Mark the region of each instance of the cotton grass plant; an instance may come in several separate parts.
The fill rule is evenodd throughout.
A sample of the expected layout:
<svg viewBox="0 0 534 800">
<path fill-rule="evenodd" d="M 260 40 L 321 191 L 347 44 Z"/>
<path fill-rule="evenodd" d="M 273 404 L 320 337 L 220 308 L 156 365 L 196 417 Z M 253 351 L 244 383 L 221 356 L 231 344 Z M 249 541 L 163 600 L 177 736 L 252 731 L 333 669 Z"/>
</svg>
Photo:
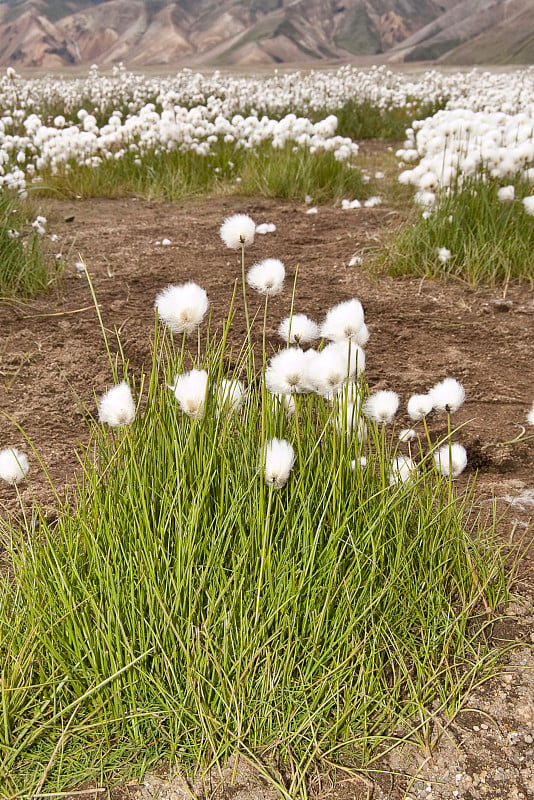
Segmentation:
<svg viewBox="0 0 534 800">
<path fill-rule="evenodd" d="M 414 199 L 419 209 L 410 226 L 403 229 L 384 257 L 392 274 L 412 273 L 431 276 L 453 275 L 472 283 L 506 284 L 511 280 L 532 280 L 531 253 L 534 239 L 532 187 L 534 183 L 534 120 L 530 112 L 477 110 L 444 110 L 408 128 L 405 144 L 396 154 L 403 168 L 398 181 L 403 185 L 416 187 Z"/>
<path fill-rule="evenodd" d="M 307 776 L 319 764 L 361 769 L 401 737 L 425 744 L 431 719 L 438 713 L 455 714 L 470 687 L 489 673 L 496 656 L 483 644 L 488 615 L 507 597 L 502 558 L 489 529 L 471 512 L 471 493 L 455 492 L 452 475 L 439 475 L 433 453 L 451 438 L 402 453 L 393 425 L 399 396 L 370 394 L 363 377 L 364 353 L 350 337 L 366 323 L 357 303 L 348 339 L 320 344 L 317 350 L 290 347 L 272 358 L 253 359 L 249 335 L 239 355 L 228 356 L 235 308 L 219 331 L 199 315 L 196 336 L 171 330 L 175 316 L 167 307 L 154 327 L 153 360 L 142 403 L 114 374 L 129 419 L 101 414 L 84 461 L 84 477 L 53 519 L 37 506 L 20 531 L 4 529 L 13 561 L 13 576 L 0 582 L 0 632 L 3 714 L 0 729 L 0 790 L 5 797 L 65 791 L 85 780 L 141 775 L 162 760 L 187 771 L 202 770 L 238 755 L 255 764 L 286 799 L 306 796 Z M 287 359 L 285 385 L 276 360 Z"/>
<path fill-rule="evenodd" d="M 224 144 L 212 145 L 208 153 L 150 148 L 140 155 L 136 153 L 125 153 L 118 159 L 110 157 L 94 165 L 81 163 L 74 158 L 62 169 L 54 173 L 49 169 L 44 169 L 34 190 L 43 196 L 118 197 L 129 195 L 174 201 L 190 196 L 243 194 L 286 198 L 303 202 L 306 195 L 311 195 L 319 202 L 339 201 L 348 195 L 366 198 L 369 194 L 369 188 L 363 184 L 360 171 L 356 166 L 337 159 L 332 151 L 310 151 L 309 147 L 289 144 L 279 149 L 265 143 L 246 147 Z"/>
<path fill-rule="evenodd" d="M 499 199 L 500 183 L 491 177 L 482 174 L 470 178 L 442 193 L 431 208 L 414 212 L 411 223 L 403 226 L 392 242 L 386 246 L 382 259 L 388 273 L 395 275 L 412 274 L 434 278 L 449 276 L 460 278 L 471 284 L 505 285 L 511 280 L 522 280 L 532 283 L 532 254 L 534 246 L 534 217 L 530 216 L 522 203 L 522 199 L 530 199 L 530 183 L 518 177 L 515 181 L 515 199 L 506 203 Z"/>
<path fill-rule="evenodd" d="M 35 215 L 25 201 L 8 192 L 0 192 L 0 297 L 18 296 L 23 298 L 28 297 L 46 289 L 52 278 L 47 261 L 46 250 L 42 242 L 42 236 L 37 228 L 32 226 L 31 221 Z M 38 228 L 44 232 L 42 225 L 38 222 Z"/>
</svg>

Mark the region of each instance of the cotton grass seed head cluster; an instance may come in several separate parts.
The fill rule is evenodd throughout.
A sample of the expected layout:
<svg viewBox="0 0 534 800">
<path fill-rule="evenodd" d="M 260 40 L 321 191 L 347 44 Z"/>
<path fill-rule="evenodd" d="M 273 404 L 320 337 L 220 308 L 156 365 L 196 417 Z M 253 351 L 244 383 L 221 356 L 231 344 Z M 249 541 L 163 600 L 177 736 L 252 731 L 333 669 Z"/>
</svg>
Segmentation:
<svg viewBox="0 0 534 800">
<path fill-rule="evenodd" d="M 13 485 L 17 484 L 25 478 L 29 470 L 29 463 L 26 454 L 19 449 L 12 447 L 8 447 L 0 450 L 0 479 L 8 483 Z"/>
<path fill-rule="evenodd" d="M 189 371 L 176 376 L 174 384 L 170 387 L 182 411 L 188 416 L 196 420 L 200 420 L 204 417 L 204 413 L 208 387 L 208 374 L 206 370 L 193 369 Z"/>
<path fill-rule="evenodd" d="M 156 296 L 155 305 L 159 319 L 175 334 L 190 334 L 200 325 L 209 307 L 209 302 L 206 291 L 191 281 L 182 285 L 169 285 Z"/>
<path fill-rule="evenodd" d="M 110 389 L 101 397 L 98 405 L 99 421 L 112 427 L 116 427 L 120 428 L 126 426 L 131 425 L 135 418 L 135 403 L 130 388 L 127 383 L 124 381 Z"/>
<path fill-rule="evenodd" d="M 295 453 L 291 444 L 287 441 L 274 438 L 266 443 L 264 457 L 264 479 L 266 484 L 273 489 L 279 489 L 283 487 L 289 479 L 295 460 Z"/>
<path fill-rule="evenodd" d="M 364 380 L 366 361 L 365 347 L 370 335 L 361 301 L 353 296 L 326 309 L 319 323 L 291 305 L 291 313 L 278 321 L 278 334 L 285 344 L 269 358 L 263 351 L 263 367 L 259 374 L 255 366 L 250 334 L 247 330 L 248 343 L 232 375 L 222 366 L 228 355 L 219 351 L 217 364 L 210 363 L 210 351 L 202 355 L 203 324 L 210 306 L 206 291 L 193 281 L 178 285 L 169 285 L 156 295 L 154 308 L 158 318 L 171 333 L 183 335 L 178 371 L 167 385 L 179 410 L 179 419 L 189 419 L 191 425 L 201 425 L 208 413 L 226 420 L 230 427 L 239 421 L 246 426 L 255 406 L 263 406 L 260 444 L 264 482 L 273 489 L 282 489 L 287 482 L 296 462 L 295 445 L 301 436 L 295 429 L 302 425 L 299 409 L 306 408 L 310 426 L 323 420 L 331 435 L 343 437 L 347 453 L 360 452 L 348 462 L 368 465 L 388 440 L 388 463 L 382 473 L 387 476 L 391 488 L 418 480 L 420 469 L 418 461 L 425 463 L 430 454 L 436 471 L 449 478 L 457 478 L 465 469 L 467 458 L 464 446 L 450 441 L 450 422 L 446 443 L 435 453 L 429 438 L 427 419 L 434 413 L 454 414 L 465 401 L 465 389 L 458 380 L 448 377 L 436 383 L 425 393 L 415 393 L 408 399 L 406 411 L 413 426 L 395 432 L 395 419 L 399 411 L 400 397 L 396 390 L 384 389 L 369 392 Z M 220 229 L 221 240 L 228 247 L 242 250 L 243 272 L 247 284 L 266 297 L 282 293 L 286 270 L 283 261 L 267 257 L 244 272 L 245 248 L 254 242 L 256 225 L 248 214 L 234 214 L 223 222 Z M 109 389 L 98 400 L 98 420 L 104 425 L 119 429 L 133 425 L 136 417 L 136 404 L 128 383 L 124 380 Z M 28 469 L 27 457 L 12 447 L 0 453 L 0 478 L 15 484 L 24 477 Z M 267 439 L 266 421 L 272 413 L 283 421 L 277 426 L 283 431 L 291 419 L 292 433 L 286 438 L 275 436 Z M 186 349 L 187 335 L 197 331 L 195 354 Z M 421 425 L 424 429 L 429 454 L 422 451 Z M 303 467 L 304 454 L 299 450 L 299 470 Z M 534 424 L 534 410 L 529 413 L 528 421 Z M 192 368 L 184 368 L 186 358 L 192 362 Z M 171 350 L 176 343 L 168 339 Z M 265 303 L 265 326 L 268 307 Z M 244 292 L 245 314 L 247 298 Z"/>
<path fill-rule="evenodd" d="M 185 153 L 206 161 L 217 147 L 230 146 L 236 150 L 253 150 L 266 143 L 274 149 L 304 148 L 311 154 L 330 151 L 338 161 L 351 164 L 358 156 L 358 143 L 337 133 L 338 119 L 335 112 L 354 99 L 384 112 L 412 109 L 415 121 L 400 156 L 405 164 L 419 161 L 405 180 L 433 193 L 440 185 L 448 185 L 460 171 L 471 172 L 483 161 L 502 176 L 510 175 L 517 166 L 530 170 L 532 158 L 528 140 L 532 126 L 533 76 L 527 71 L 500 74 L 477 71 L 444 75 L 433 69 L 413 76 L 378 66 L 365 71 L 346 65 L 335 71 L 286 72 L 269 77 L 233 77 L 216 71 L 209 75 L 184 70 L 169 78 L 137 76 L 118 65 L 107 75 L 92 67 L 86 77 L 64 79 L 51 76 L 26 80 L 18 75 L 0 77 L 0 186 L 25 194 L 28 185 L 46 175 L 66 175 L 79 167 L 97 169 L 107 162 L 130 160 L 133 166 L 142 169 L 146 156 Z M 418 108 L 442 107 L 429 122 L 417 122 Z M 379 202 L 377 198 L 366 201 L 368 207 Z M 241 111 L 246 107 L 251 111 L 246 117 Z M 495 138 L 494 129 L 505 132 Z M 288 106 L 299 111 L 287 114 Z"/>
<path fill-rule="evenodd" d="M 460 444 L 456 443 L 443 445 L 434 456 L 437 469 L 444 475 L 449 475 L 453 477 L 458 477 L 464 470 L 467 465 L 467 453 L 464 447 Z"/>
<path fill-rule="evenodd" d="M 392 390 L 379 390 L 369 393 L 363 381 L 366 359 L 364 347 L 369 337 L 363 305 L 358 298 L 349 298 L 326 310 L 320 323 L 295 309 L 278 324 L 278 334 L 285 344 L 267 360 L 264 352 L 264 366 L 260 378 L 267 392 L 258 392 L 253 371 L 246 372 L 251 386 L 238 376 L 228 377 L 208 365 L 179 372 L 169 386 L 183 415 L 200 424 L 208 411 L 229 418 L 239 412 L 244 425 L 256 403 L 267 404 L 272 411 L 299 426 L 298 408 L 303 401 L 310 410 L 315 403 L 319 417 L 325 414 L 331 433 L 345 437 L 349 447 L 368 448 L 369 454 L 360 453 L 355 463 L 366 463 L 377 441 L 372 433 L 373 427 L 384 436 L 386 427 L 393 426 L 400 407 L 400 395 Z M 422 422 L 428 435 L 426 419 L 433 412 L 446 412 L 450 415 L 460 408 L 465 398 L 464 388 L 456 379 L 447 378 L 433 385 L 427 392 L 412 395 L 407 402 L 407 414 L 413 424 L 395 436 L 393 427 L 389 436 L 391 455 L 386 472 L 391 487 L 412 483 L 418 478 L 419 466 L 414 454 L 419 448 L 420 459 L 425 461 L 418 424 Z M 194 284 L 189 283 L 179 287 L 169 287 L 157 296 L 155 308 L 171 331 L 184 331 L 182 309 L 187 308 L 187 323 L 196 328 L 200 325 L 208 304 L 205 292 Z M 275 436 L 261 444 L 263 479 L 270 488 L 281 489 L 287 482 L 296 462 L 294 442 Z M 266 258 L 242 273 L 248 285 L 267 297 L 282 292 L 285 275 L 285 264 L 276 258 Z M 255 223 L 247 214 L 236 214 L 226 219 L 221 227 L 221 240 L 229 247 L 242 249 L 244 260 L 246 245 L 253 242 Z M 460 458 L 463 448 L 449 443 L 452 455 L 447 465 L 441 452 L 431 453 L 435 470 L 448 477 L 457 477 L 465 466 Z M 395 452 L 400 446 L 408 448 L 408 453 Z M 317 347 L 308 346 L 318 341 Z"/>
<path fill-rule="evenodd" d="M 432 402 L 433 409 L 446 412 L 450 414 L 458 410 L 463 404 L 465 400 L 465 391 L 463 386 L 460 382 L 453 378 L 447 378 L 435 384 L 429 391 L 429 396 Z"/>
<path fill-rule="evenodd" d="M 299 346 L 311 343 L 320 337 L 320 329 L 317 323 L 305 314 L 297 313 L 291 317 L 287 317 L 283 319 L 278 328 L 279 336 L 288 344 L 295 344 Z"/>
<path fill-rule="evenodd" d="M 269 258 L 253 265 L 247 274 L 247 283 L 254 289 L 262 295 L 273 296 L 282 292 L 285 275 L 285 266 L 279 259 Z"/>
<path fill-rule="evenodd" d="M 534 105 L 519 109 L 499 110 L 469 108 L 440 110 L 435 115 L 414 122 L 408 130 L 405 145 L 396 153 L 403 168 L 399 175 L 399 182 L 415 187 L 415 202 L 421 207 L 424 219 L 431 220 L 438 209 L 447 207 L 447 200 L 465 188 L 474 204 L 478 186 L 495 186 L 494 193 L 484 208 L 485 214 L 490 210 L 495 217 L 500 213 L 499 206 L 508 205 L 517 225 L 521 225 L 521 215 L 528 217 L 534 213 L 534 200 L 529 189 L 534 183 Z M 445 240 L 437 250 L 437 259 L 445 265 L 452 259 L 452 254 Z"/>
<path fill-rule="evenodd" d="M 235 214 L 225 219 L 220 229 L 220 237 L 228 248 L 233 249 L 238 249 L 253 244 L 255 236 L 255 224 L 251 217 L 245 214 Z"/>
</svg>

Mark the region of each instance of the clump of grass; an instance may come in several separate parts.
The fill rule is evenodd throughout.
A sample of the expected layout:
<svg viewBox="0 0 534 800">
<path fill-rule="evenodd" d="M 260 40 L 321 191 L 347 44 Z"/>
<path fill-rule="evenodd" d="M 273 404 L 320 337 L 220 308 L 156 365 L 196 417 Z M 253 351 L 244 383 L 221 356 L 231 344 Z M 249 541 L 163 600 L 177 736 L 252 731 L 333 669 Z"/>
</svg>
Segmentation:
<svg viewBox="0 0 534 800">
<path fill-rule="evenodd" d="M 241 190 L 248 193 L 299 200 L 304 200 L 307 194 L 317 203 L 338 201 L 347 196 L 365 198 L 369 195 L 369 187 L 363 183 L 360 170 L 337 160 L 332 152 L 319 152 L 311 153 L 305 148 L 294 149 L 290 144 L 281 149 L 273 149 L 267 154 L 264 150 L 248 154 L 242 168 Z"/>
<path fill-rule="evenodd" d="M 0 297 L 28 297 L 46 289 L 49 283 L 50 275 L 40 236 L 34 231 L 29 221 L 29 211 L 25 203 L 5 192 L 0 194 Z"/>
<path fill-rule="evenodd" d="M 306 148 L 296 148 L 290 145 L 275 150 L 268 142 L 250 151 L 223 143 L 212 146 L 212 152 L 204 156 L 191 152 L 148 152 L 141 155 L 129 152 L 119 159 L 106 159 L 98 166 L 80 166 L 74 163 L 70 164 L 66 173 L 59 175 L 44 174 L 39 192 L 46 194 L 89 197 L 133 195 L 174 201 L 187 196 L 207 194 L 256 194 L 304 201 L 306 194 L 312 195 L 317 202 L 332 202 L 348 195 L 367 197 L 370 190 L 362 184 L 360 170 L 337 160 L 331 152 L 311 152 Z"/>
<path fill-rule="evenodd" d="M 446 99 L 439 99 L 427 103 L 409 102 L 402 106 L 383 108 L 377 103 L 370 100 L 360 100 L 356 98 L 350 98 L 339 108 L 333 111 L 338 119 L 337 134 L 356 140 L 361 139 L 392 139 L 399 140 L 405 137 L 406 129 L 416 119 L 423 119 L 434 114 L 446 105 Z"/>
<path fill-rule="evenodd" d="M 331 404 L 319 397 L 296 395 L 294 415 L 264 389 L 265 343 L 259 372 L 250 349 L 230 354 L 229 337 L 233 309 L 221 334 L 209 330 L 190 352 L 184 335 L 174 342 L 157 328 L 144 408 L 131 425 L 107 431 L 97 426 L 84 461 L 84 478 L 53 521 L 37 507 L 23 532 L 7 531 L 13 558 L 13 576 L 0 582 L 0 641 L 3 713 L 0 728 L 0 789 L 6 796 L 62 790 L 115 769 L 118 762 L 139 759 L 137 774 L 163 757 L 192 770 L 242 754 L 271 776 L 286 799 L 304 795 L 306 775 L 321 759 L 365 766 L 400 726 L 424 744 L 435 707 L 454 714 L 467 688 L 492 663 L 475 618 L 502 602 L 506 594 L 502 560 L 489 531 L 476 519 L 467 524 L 471 495 L 457 496 L 451 479 L 438 476 L 431 453 L 420 452 L 421 468 L 406 481 L 391 480 L 391 465 L 398 447 L 384 425 L 369 424 L 369 438 L 346 435 L 349 387 Z M 209 375 L 204 414 L 194 419 L 181 412 L 169 386 L 192 364 Z M 273 436 L 291 442 L 298 457 L 288 482 L 281 489 L 265 483 L 262 466 L 264 447 Z M 248 392 L 240 412 L 222 412 L 216 401 L 223 380 L 248 375 Z M 289 769 L 289 780 L 282 782 L 279 766 Z M 115 382 L 119 377 L 110 354 Z"/>
<path fill-rule="evenodd" d="M 462 183 L 439 195 L 436 205 L 423 216 L 420 209 L 410 225 L 403 227 L 380 259 L 389 273 L 396 276 L 411 274 L 436 278 L 454 276 L 472 284 L 506 284 L 511 280 L 524 280 L 532 283 L 532 254 L 534 246 L 534 218 L 527 214 L 520 199 L 530 194 L 530 186 L 519 177 L 514 182 L 516 201 L 503 203 L 499 201 L 497 194 L 500 185 L 496 180 L 480 175 L 474 178 L 465 178 Z M 447 259 L 443 248 L 451 252 Z"/>
</svg>

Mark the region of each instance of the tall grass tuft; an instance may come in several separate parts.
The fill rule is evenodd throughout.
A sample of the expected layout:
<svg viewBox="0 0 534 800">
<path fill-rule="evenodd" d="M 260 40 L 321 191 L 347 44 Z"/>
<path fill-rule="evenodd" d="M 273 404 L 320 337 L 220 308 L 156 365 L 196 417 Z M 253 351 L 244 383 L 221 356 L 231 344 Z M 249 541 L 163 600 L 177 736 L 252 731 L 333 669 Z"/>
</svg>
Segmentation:
<svg viewBox="0 0 534 800">
<path fill-rule="evenodd" d="M 408 100 L 406 104 L 400 107 L 383 108 L 376 102 L 351 98 L 340 107 L 333 111 L 338 119 L 337 134 L 356 140 L 363 139 L 391 139 L 400 140 L 404 138 L 406 133 L 406 128 L 412 124 L 413 120 L 427 118 L 446 106 L 447 98 L 442 98 L 426 103 Z M 327 115 L 324 111 L 322 116 Z"/>
<path fill-rule="evenodd" d="M 381 256 L 387 272 L 395 276 L 411 274 L 436 278 L 451 276 L 457 277 L 471 284 L 506 284 L 511 280 L 533 281 L 532 256 L 534 249 L 534 218 L 526 212 L 520 199 L 530 195 L 530 186 L 519 177 L 513 182 L 516 200 L 502 203 L 498 198 L 499 182 L 480 174 L 474 178 L 465 178 L 461 184 L 441 193 L 435 206 L 422 216 L 420 209 L 411 225 L 405 225 Z M 450 258 L 444 251 L 450 251 Z"/>
<path fill-rule="evenodd" d="M 362 183 L 360 170 L 336 160 L 332 152 L 312 152 L 307 148 L 288 145 L 278 150 L 265 143 L 250 151 L 223 143 L 212 145 L 212 153 L 201 155 L 191 152 L 148 152 L 141 155 L 127 153 L 119 159 L 106 159 L 98 167 L 70 164 L 66 173 L 58 175 L 44 174 L 39 192 L 48 195 L 92 197 L 133 195 L 174 201 L 192 195 L 257 194 L 303 201 L 308 194 L 318 201 L 326 202 L 339 200 L 347 195 L 365 197 L 369 196 L 369 188 Z"/>
<path fill-rule="evenodd" d="M 24 531 L 4 530 L 13 557 L 13 574 L 0 582 L 0 634 L 3 712 L 0 727 L 0 792 L 5 796 L 63 791 L 89 777 L 113 774 L 121 761 L 138 775 L 162 758 L 194 770 L 241 754 L 260 765 L 287 798 L 304 796 L 306 776 L 320 760 L 365 766 L 396 734 L 425 742 L 435 708 L 453 714 L 470 684 L 481 678 L 493 658 L 483 643 L 484 613 L 506 597 L 502 558 L 488 530 L 470 513 L 471 495 L 457 496 L 450 479 L 441 478 L 423 452 L 421 468 L 408 482 L 391 481 L 390 466 L 397 447 L 384 426 L 369 425 L 369 443 L 342 433 L 335 420 L 349 412 L 346 392 L 333 406 L 318 397 L 298 395 L 293 417 L 262 388 L 261 373 L 251 375 L 244 404 L 239 413 L 222 412 L 215 401 L 223 378 L 234 378 L 244 364 L 229 358 L 228 326 L 218 339 L 213 332 L 189 354 L 186 342 L 155 331 L 152 372 L 146 381 L 144 407 L 131 426 L 107 430 L 95 425 L 91 445 L 84 457 L 84 478 L 53 521 L 37 507 Z M 181 413 L 170 386 L 187 364 L 209 372 L 204 417 L 195 420 Z M 287 485 L 278 490 L 265 485 L 261 451 L 272 437 L 289 440 L 298 456 Z M 368 466 L 354 468 L 365 452 Z"/>
<path fill-rule="evenodd" d="M 28 221 L 29 210 L 24 202 L 6 192 L 0 192 L 0 297 L 28 297 L 46 289 L 49 283 L 50 276 L 40 237 L 33 229 Z"/>
</svg>

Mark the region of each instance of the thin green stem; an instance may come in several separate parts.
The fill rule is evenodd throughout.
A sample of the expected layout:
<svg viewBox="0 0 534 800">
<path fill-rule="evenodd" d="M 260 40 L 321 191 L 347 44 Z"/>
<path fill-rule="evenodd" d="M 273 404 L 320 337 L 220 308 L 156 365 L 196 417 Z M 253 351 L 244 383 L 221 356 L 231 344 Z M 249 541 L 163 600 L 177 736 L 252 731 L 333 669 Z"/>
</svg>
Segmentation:
<svg viewBox="0 0 534 800">
<path fill-rule="evenodd" d="M 262 535 L 262 543 L 260 559 L 260 569 L 258 578 L 258 582 L 254 620 L 254 627 L 257 627 L 259 623 L 259 617 L 260 601 L 263 585 L 263 575 L 265 568 L 265 564 L 268 557 L 268 552 L 270 540 L 270 524 L 272 497 L 275 490 L 270 486 L 268 489 L 268 497 L 267 508 L 265 514 Z"/>
</svg>

